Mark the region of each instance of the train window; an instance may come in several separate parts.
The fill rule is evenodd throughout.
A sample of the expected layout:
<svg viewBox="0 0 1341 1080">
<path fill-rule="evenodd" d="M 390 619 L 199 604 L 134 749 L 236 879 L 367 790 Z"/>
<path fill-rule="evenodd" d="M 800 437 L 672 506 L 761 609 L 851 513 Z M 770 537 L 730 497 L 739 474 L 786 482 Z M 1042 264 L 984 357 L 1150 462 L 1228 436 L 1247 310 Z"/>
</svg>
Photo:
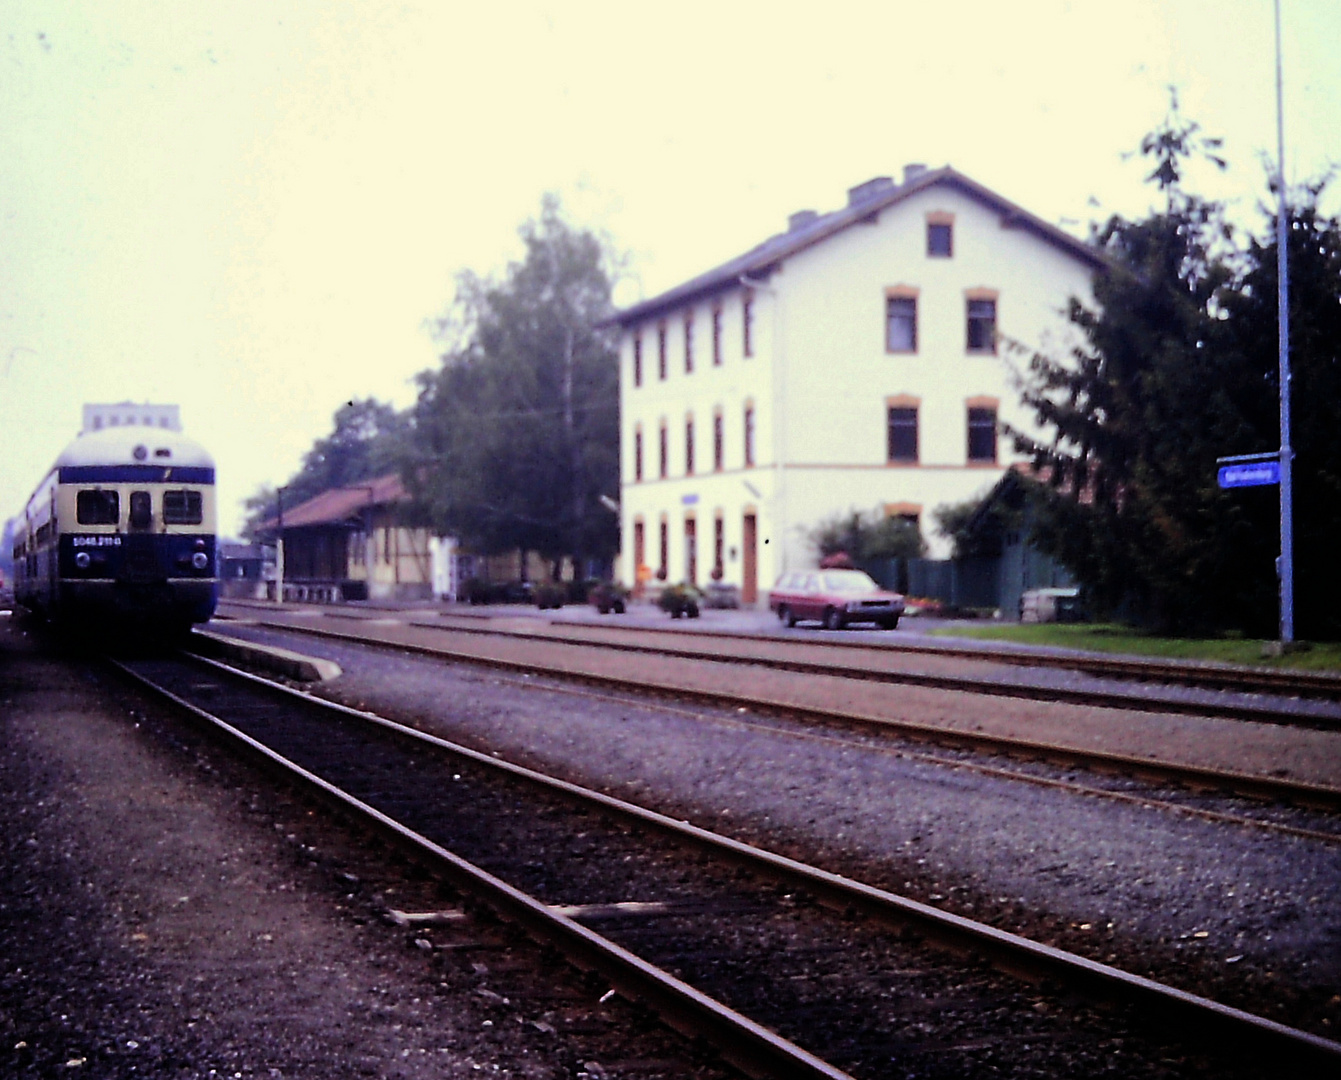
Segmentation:
<svg viewBox="0 0 1341 1080">
<path fill-rule="evenodd" d="M 82 490 L 77 493 L 76 502 L 76 512 L 77 522 L 82 525 L 115 525 L 119 523 L 119 496 L 117 491 L 93 490 Z"/>
<path fill-rule="evenodd" d="M 163 493 L 163 516 L 165 524 L 190 525 L 202 524 L 203 519 L 202 496 L 200 492 L 188 490 L 168 490 Z"/>
<path fill-rule="evenodd" d="M 130 494 L 130 526 L 134 529 L 145 529 L 150 527 L 152 523 L 152 505 L 150 493 L 146 491 L 135 491 Z"/>
</svg>

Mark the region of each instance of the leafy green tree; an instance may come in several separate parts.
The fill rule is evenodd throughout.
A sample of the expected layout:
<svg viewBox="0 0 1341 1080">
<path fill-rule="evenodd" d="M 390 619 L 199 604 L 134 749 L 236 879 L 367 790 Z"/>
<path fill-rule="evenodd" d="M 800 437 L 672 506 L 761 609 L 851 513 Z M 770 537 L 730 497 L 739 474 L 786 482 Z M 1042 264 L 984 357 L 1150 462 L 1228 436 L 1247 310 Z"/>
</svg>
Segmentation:
<svg viewBox="0 0 1341 1080">
<path fill-rule="evenodd" d="M 388 404 L 369 398 L 346 402 L 334 415 L 334 428 L 330 436 L 317 441 L 305 457 L 302 469 L 294 481 L 303 496 L 365 480 L 394 471 L 409 448 L 412 432 L 410 415 L 400 413 Z"/>
<path fill-rule="evenodd" d="M 439 369 L 422 373 L 415 417 L 418 440 L 413 482 L 434 523 L 487 553 L 518 549 L 536 551 L 553 560 L 612 557 L 618 542 L 616 518 L 599 500 L 618 494 L 618 363 L 613 338 L 602 322 L 612 313 L 609 252 L 591 232 L 574 229 L 563 217 L 557 199 L 547 196 L 539 217 L 520 229 L 526 256 L 509 267 L 502 281 L 485 281 L 466 273 L 459 279 L 456 308 L 437 328 L 448 346 Z"/>
<path fill-rule="evenodd" d="M 396 472 L 412 450 L 412 422 L 409 414 L 398 413 L 391 405 L 369 398 L 348 401 L 334 413 L 332 434 L 316 441 L 304 458 L 300 469 L 284 486 L 284 506 L 292 507 L 325 491 Z M 243 534 L 250 536 L 263 521 L 274 518 L 278 511 L 278 492 L 267 485 L 244 502 L 248 515 Z"/>
</svg>

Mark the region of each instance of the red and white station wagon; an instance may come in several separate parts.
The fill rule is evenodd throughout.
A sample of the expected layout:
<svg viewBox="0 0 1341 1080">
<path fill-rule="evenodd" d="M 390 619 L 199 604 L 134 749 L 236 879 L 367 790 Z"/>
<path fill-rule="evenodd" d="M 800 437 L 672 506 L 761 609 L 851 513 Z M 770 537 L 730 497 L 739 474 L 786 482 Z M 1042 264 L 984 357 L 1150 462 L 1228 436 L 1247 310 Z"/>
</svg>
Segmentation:
<svg viewBox="0 0 1341 1080">
<path fill-rule="evenodd" d="M 819 620 L 827 629 L 836 630 L 855 623 L 874 623 L 884 629 L 894 629 L 904 611 L 904 599 L 901 595 L 883 590 L 863 571 L 852 569 L 818 569 L 787 572 L 783 575 L 769 595 L 769 606 L 788 627 L 804 620 Z"/>
</svg>

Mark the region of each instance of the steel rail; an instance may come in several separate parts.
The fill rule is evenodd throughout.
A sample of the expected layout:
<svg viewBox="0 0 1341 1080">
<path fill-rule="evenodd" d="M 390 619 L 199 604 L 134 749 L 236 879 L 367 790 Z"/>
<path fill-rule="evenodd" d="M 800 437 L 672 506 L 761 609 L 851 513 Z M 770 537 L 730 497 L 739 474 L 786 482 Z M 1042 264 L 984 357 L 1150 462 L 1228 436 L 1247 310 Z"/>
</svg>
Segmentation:
<svg viewBox="0 0 1341 1080">
<path fill-rule="evenodd" d="M 193 658 L 214 669 L 314 707 L 370 723 L 397 736 L 434 747 L 483 767 L 530 783 L 584 806 L 597 806 L 628 821 L 652 828 L 791 887 L 803 889 L 822 903 L 843 911 L 856 911 L 884 925 L 914 929 L 951 950 L 988 957 L 999 970 L 1029 979 L 1050 978 L 1103 1001 L 1131 1004 L 1163 1023 L 1185 1025 L 1194 1036 L 1271 1062 L 1328 1076 L 1341 1067 L 1341 1044 L 1174 987 L 984 924 L 798 861 L 417 730 L 366 711 L 317 698 L 207 658 Z M 602 971 L 623 994 L 646 1001 L 677 1028 L 711 1038 L 728 1059 L 750 1071 L 767 1055 L 796 1051 L 801 1057 L 784 1059 L 786 1070 L 775 1075 L 847 1076 L 577 924 L 284 759 L 229 725 L 125 668 L 133 678 L 231 734 L 256 752 L 301 775 L 304 780 L 369 819 L 394 837 L 432 855 L 455 886 L 484 897 L 496 911 L 559 947 L 577 963 Z M 716 1039 L 734 1039 L 737 1018 L 749 1025 L 750 1053 L 733 1056 Z"/>
<path fill-rule="evenodd" d="M 854 664 L 834 664 L 810 660 L 716 652 L 688 645 L 604 640 L 581 636 L 567 637 L 532 631 L 491 627 L 445 626 L 440 622 L 404 620 L 402 625 L 444 633 L 455 633 L 535 641 L 577 648 L 591 648 L 751 666 L 803 674 L 820 674 L 857 680 L 961 691 L 993 696 L 1139 711 L 1202 716 L 1325 730 L 1341 730 L 1341 719 L 1285 709 L 1264 702 L 1194 702 L 1175 698 L 1140 696 L 1120 691 L 1022 684 L 965 676 L 894 670 Z M 930 647 L 897 647 L 902 651 L 985 661 L 996 661 L 1002 656 L 988 651 L 948 652 Z M 685 638 L 699 637 L 791 646 L 802 644 L 774 638 L 753 638 L 737 634 L 685 632 L 674 635 Z M 815 640 L 803 643 L 807 647 L 817 646 L 837 650 L 861 651 L 877 661 L 887 650 Z M 1168 665 L 1147 666 L 1122 662 L 1127 679 L 1168 671 Z M 316 628 L 296 627 L 292 624 L 257 620 L 257 624 L 316 633 Z M 329 611 L 326 617 L 365 623 L 367 617 Z M 1071 669 L 1071 665 L 1052 662 L 1052 657 L 1030 665 Z M 1226 689 L 1210 682 L 1197 683 L 1202 689 Z M 550 626 L 567 628 L 576 624 L 550 621 Z M 1111 676 L 1119 670 L 1113 666 L 1103 673 Z M 667 636 L 673 632 L 646 631 Z M 1012 660 L 1015 667 L 1026 661 Z M 1341 696 L 1340 679 L 1336 693 Z"/>
<path fill-rule="evenodd" d="M 541 663 L 480 656 L 448 647 L 390 641 L 333 629 L 278 623 L 257 623 L 268 628 L 496 668 L 579 681 L 642 695 L 657 694 L 695 701 L 711 707 L 764 708 L 781 713 L 880 732 L 964 750 L 1036 758 L 1062 766 L 1107 769 L 1153 781 L 1221 790 L 1255 799 L 1287 801 L 1299 806 L 1333 812 L 1341 811 L 1341 789 L 1306 782 L 1168 762 L 1148 758 L 1066 746 L 1062 744 L 941 727 L 931 724 L 800 705 L 727 690 L 694 690 L 670 683 L 549 667 Z"/>
<path fill-rule="evenodd" d="M 406 855 L 462 893 L 478 899 L 506 921 L 519 926 L 536 942 L 555 948 L 580 969 L 598 972 L 625 998 L 644 1003 L 672 1027 L 689 1036 L 706 1040 L 728 1061 L 755 1077 L 806 1080 L 854 1080 L 847 1074 L 577 922 L 572 918 L 496 877 L 278 753 L 213 714 L 184 699 L 118 661 L 110 660 L 123 674 L 202 721 L 233 742 L 272 773 L 311 792 L 355 822 L 372 828 Z M 321 701 L 203 657 L 193 658 L 226 672 L 296 696 L 308 704 L 329 707 L 405 734 L 413 733 L 453 752 L 463 751 L 476 762 L 491 763 L 491 759 L 374 716 Z"/>
</svg>

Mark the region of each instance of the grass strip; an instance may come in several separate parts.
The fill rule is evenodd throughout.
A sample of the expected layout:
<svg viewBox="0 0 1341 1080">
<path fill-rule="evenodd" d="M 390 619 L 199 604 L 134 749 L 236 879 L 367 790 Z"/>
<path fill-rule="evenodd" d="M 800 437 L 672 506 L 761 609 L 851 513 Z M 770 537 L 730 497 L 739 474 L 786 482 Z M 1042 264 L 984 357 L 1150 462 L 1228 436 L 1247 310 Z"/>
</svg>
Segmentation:
<svg viewBox="0 0 1341 1080">
<path fill-rule="evenodd" d="M 1178 638 L 1146 634 L 1118 624 L 1091 623 L 1047 624 L 1002 624 L 960 625 L 933 630 L 932 636 L 997 640 L 1096 652 L 1114 653 L 1182 660 L 1199 660 L 1300 670 L 1341 671 L 1341 643 L 1309 643 L 1304 649 L 1276 657 L 1264 656 L 1265 642 L 1259 639 L 1237 638 Z"/>
</svg>

